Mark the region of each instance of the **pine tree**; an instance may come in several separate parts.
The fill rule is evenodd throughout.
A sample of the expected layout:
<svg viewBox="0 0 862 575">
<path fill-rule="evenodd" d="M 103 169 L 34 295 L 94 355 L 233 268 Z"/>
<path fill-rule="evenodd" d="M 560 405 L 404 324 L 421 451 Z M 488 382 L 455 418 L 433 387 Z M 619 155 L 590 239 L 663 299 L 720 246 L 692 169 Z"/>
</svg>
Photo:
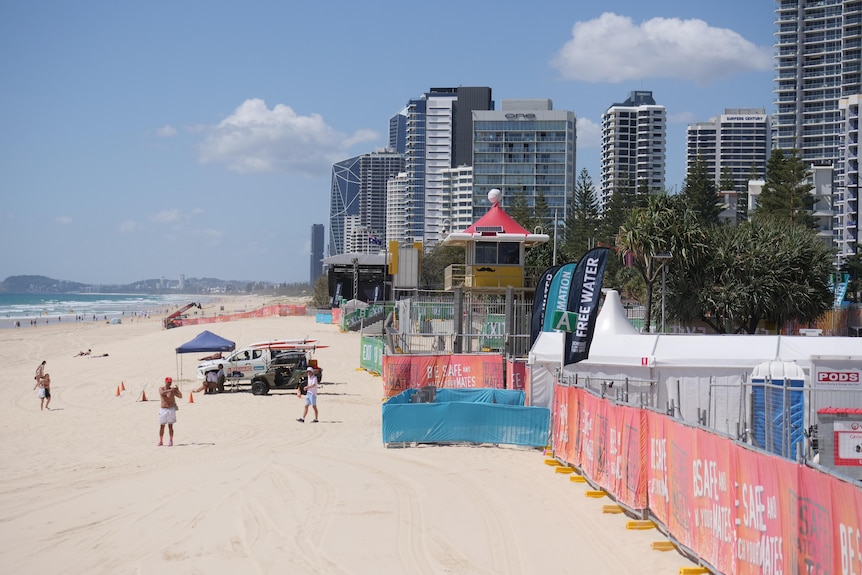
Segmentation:
<svg viewBox="0 0 862 575">
<path fill-rule="evenodd" d="M 716 191 L 715 182 L 708 170 L 705 161 L 702 156 L 698 155 L 686 177 L 681 196 L 684 205 L 695 213 L 702 223 L 709 225 L 719 224 L 719 216 L 723 208 L 720 196 Z"/>
<path fill-rule="evenodd" d="M 772 153 L 767 164 L 764 188 L 758 199 L 756 215 L 773 217 L 779 220 L 802 225 L 812 229 L 817 226 L 812 213 L 814 198 L 810 192 L 813 187 L 808 181 L 808 169 L 795 150 L 785 152 L 777 148 Z"/>
</svg>

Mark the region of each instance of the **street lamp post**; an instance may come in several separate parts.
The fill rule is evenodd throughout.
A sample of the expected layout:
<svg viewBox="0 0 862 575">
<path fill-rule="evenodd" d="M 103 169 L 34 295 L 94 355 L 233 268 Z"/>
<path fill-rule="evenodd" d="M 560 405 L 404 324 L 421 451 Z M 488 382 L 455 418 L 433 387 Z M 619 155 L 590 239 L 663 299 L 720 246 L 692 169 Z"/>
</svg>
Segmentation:
<svg viewBox="0 0 862 575">
<path fill-rule="evenodd" d="M 672 254 L 668 252 L 660 252 L 652 255 L 652 259 L 659 260 L 662 270 L 662 283 L 661 306 L 662 328 L 662 333 L 666 333 L 666 323 L 665 304 L 666 282 L 666 270 L 668 261 L 672 259 Z"/>
<path fill-rule="evenodd" d="M 554 219 L 554 225 L 553 250 L 552 265 L 556 267 L 557 253 L 557 229 L 558 209 L 555 208 Z"/>
</svg>

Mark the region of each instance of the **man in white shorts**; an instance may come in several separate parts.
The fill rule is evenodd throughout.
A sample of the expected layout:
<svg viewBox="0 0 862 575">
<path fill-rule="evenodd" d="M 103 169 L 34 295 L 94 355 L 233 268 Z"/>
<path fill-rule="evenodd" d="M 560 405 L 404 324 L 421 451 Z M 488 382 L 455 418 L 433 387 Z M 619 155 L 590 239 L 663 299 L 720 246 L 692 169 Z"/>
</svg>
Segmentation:
<svg viewBox="0 0 862 575">
<path fill-rule="evenodd" d="M 302 417 L 296 420 L 300 422 L 304 422 L 310 405 L 313 409 L 314 415 L 313 423 L 318 422 L 317 394 L 318 388 L 318 380 L 313 367 L 309 366 L 307 369 L 307 381 L 305 399 L 305 405 Z M 302 393 L 301 386 L 297 391 L 297 396 L 301 397 Z"/>
<path fill-rule="evenodd" d="M 173 446 L 173 438 L 174 434 L 173 425 L 176 421 L 176 412 L 178 408 L 176 401 L 177 397 L 182 397 L 181 391 L 176 387 L 172 387 L 172 378 L 166 377 L 164 386 L 159 388 L 160 402 L 159 420 L 160 426 L 158 446 L 162 446 L 165 425 L 167 425 L 169 430 L 169 446 Z"/>
</svg>

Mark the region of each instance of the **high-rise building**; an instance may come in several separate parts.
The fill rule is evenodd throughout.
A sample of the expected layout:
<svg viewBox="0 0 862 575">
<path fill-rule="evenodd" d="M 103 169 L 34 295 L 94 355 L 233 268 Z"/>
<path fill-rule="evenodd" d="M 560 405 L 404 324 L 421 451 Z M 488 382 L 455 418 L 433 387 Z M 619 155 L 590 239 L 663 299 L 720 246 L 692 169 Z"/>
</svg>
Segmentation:
<svg viewBox="0 0 862 575">
<path fill-rule="evenodd" d="M 770 118 L 762 108 L 760 109 L 725 109 L 724 114 L 707 121 L 688 125 L 687 130 L 686 165 L 688 174 L 691 170 L 695 161 L 700 157 L 711 174 L 718 190 L 722 176 L 726 171 L 733 180 L 733 191 L 746 192 L 749 180 L 763 178 L 771 147 L 771 135 Z"/>
<path fill-rule="evenodd" d="M 463 231 L 474 223 L 473 212 L 473 166 L 462 166 L 443 171 L 443 193 L 445 199 L 443 213 L 443 219 L 441 231 L 441 240 L 449 233 Z"/>
<path fill-rule="evenodd" d="M 313 285 L 322 274 L 322 261 L 324 257 L 325 236 L 323 224 L 312 224 L 311 229 L 310 271 L 310 283 Z"/>
<path fill-rule="evenodd" d="M 853 110 L 839 106 L 842 100 L 862 93 L 862 3 L 857 0 L 776 0 L 775 104 L 773 146 L 785 150 L 795 149 L 804 162 L 817 170 L 818 180 L 823 181 L 823 167 L 832 166 L 831 185 L 814 185 L 815 204 L 832 204 L 832 244 L 842 249 L 848 248 L 843 232 L 851 227 L 850 213 L 855 218 L 856 177 L 850 177 L 845 181 L 845 166 L 853 164 L 844 159 L 846 118 L 843 112 Z M 827 198 L 819 198 L 824 193 L 833 194 Z"/>
<path fill-rule="evenodd" d="M 358 246 L 364 251 L 366 246 L 357 244 L 357 234 L 365 234 L 365 241 L 382 242 L 386 232 L 386 184 L 388 180 L 404 170 L 404 157 L 400 154 L 387 150 L 364 154 L 335 164 L 333 168 L 330 213 L 330 255 L 338 255 Z M 350 235 L 351 246 L 346 245 Z"/>
<path fill-rule="evenodd" d="M 408 176 L 405 171 L 389 179 L 386 184 L 386 247 L 392 240 L 401 244 L 412 238 L 408 233 L 407 221 L 409 203 L 407 198 Z"/>
<path fill-rule="evenodd" d="M 393 151 L 402 154 L 406 153 L 407 119 L 407 112 L 405 107 L 389 119 L 389 141 L 388 148 Z"/>
<path fill-rule="evenodd" d="M 602 116 L 600 206 L 603 210 L 613 193 L 623 185 L 633 190 L 645 185 L 651 193 L 664 192 L 666 153 L 666 130 L 667 116 L 665 106 L 656 104 L 651 91 L 632 91 L 624 102 L 612 104 Z"/>
<path fill-rule="evenodd" d="M 425 159 L 426 101 L 423 97 L 409 101 L 407 105 L 405 168 L 407 176 L 405 227 L 405 239 L 411 241 L 419 241 L 424 237 L 425 183 Z"/>
<path fill-rule="evenodd" d="M 408 227 L 408 238 L 414 240 L 422 240 L 431 246 L 438 242 L 443 223 L 443 206 L 446 200 L 442 192 L 442 171 L 450 168 L 472 164 L 472 110 L 493 110 L 490 87 L 453 87 L 449 88 L 432 88 L 419 99 L 411 100 L 406 107 L 407 136 L 406 141 L 406 171 L 408 175 L 408 196 L 409 200 Z"/>
<path fill-rule="evenodd" d="M 862 31 L 862 4 L 857 0 L 776 0 L 775 105 L 775 147 L 786 150 L 797 149 L 806 163 L 821 161 L 837 161 L 840 156 L 844 123 L 838 104 L 840 98 L 862 93 L 862 78 L 860 74 Z"/>
<path fill-rule="evenodd" d="M 334 164 L 332 169 L 329 226 L 329 256 L 345 253 L 345 221 L 350 216 L 358 216 L 359 212 L 360 172 L 360 157 L 356 156 Z"/>
<path fill-rule="evenodd" d="M 502 191 L 502 205 L 507 208 L 518 195 L 522 197 L 528 206 L 534 207 L 538 198 L 543 197 L 549 209 L 548 217 L 552 220 L 555 209 L 560 218 L 565 218 L 569 201 L 574 193 L 575 177 L 576 120 L 573 111 L 555 110 L 550 99 L 514 99 L 502 101 L 500 110 L 473 111 L 474 146 L 473 151 L 473 222 L 491 209 L 487 194 L 494 187 Z"/>
<path fill-rule="evenodd" d="M 859 209 L 859 164 L 860 112 L 860 103 L 862 103 L 862 94 L 858 94 L 841 99 L 839 105 L 845 116 L 845 137 L 842 155 L 843 164 L 844 184 L 838 197 L 838 213 L 836 218 L 834 232 L 839 255 L 844 259 L 858 253 Z"/>
</svg>

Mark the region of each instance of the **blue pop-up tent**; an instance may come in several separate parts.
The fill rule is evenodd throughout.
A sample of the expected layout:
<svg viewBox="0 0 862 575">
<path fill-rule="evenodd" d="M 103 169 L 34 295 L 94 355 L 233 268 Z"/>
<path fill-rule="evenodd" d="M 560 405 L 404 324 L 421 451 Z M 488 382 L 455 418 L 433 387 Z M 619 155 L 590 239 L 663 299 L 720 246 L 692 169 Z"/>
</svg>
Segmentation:
<svg viewBox="0 0 862 575">
<path fill-rule="evenodd" d="M 179 358 L 179 354 L 189 353 L 218 352 L 233 351 L 235 348 L 235 343 L 219 336 L 209 331 L 205 330 L 189 341 L 176 348 L 178 370 L 178 379 L 181 379 L 182 373 Z"/>
<path fill-rule="evenodd" d="M 209 331 L 203 331 L 193 339 L 176 348 L 176 354 L 206 352 L 231 351 L 235 349 L 235 343 L 219 336 Z"/>
</svg>

